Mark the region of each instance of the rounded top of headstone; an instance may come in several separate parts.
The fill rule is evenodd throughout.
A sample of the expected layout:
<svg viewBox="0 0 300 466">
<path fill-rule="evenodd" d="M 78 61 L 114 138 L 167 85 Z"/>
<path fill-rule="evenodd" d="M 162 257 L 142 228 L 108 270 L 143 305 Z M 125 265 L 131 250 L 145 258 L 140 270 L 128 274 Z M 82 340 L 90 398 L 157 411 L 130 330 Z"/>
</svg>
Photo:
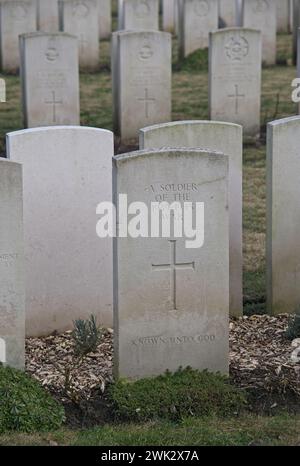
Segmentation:
<svg viewBox="0 0 300 466">
<path fill-rule="evenodd" d="M 199 156 L 213 159 L 213 161 L 220 160 L 228 162 L 228 156 L 221 152 L 215 151 L 208 149 L 199 148 L 171 147 L 160 147 L 162 148 L 140 150 L 122 154 L 115 155 L 113 158 L 118 165 L 133 160 L 145 158 L 149 159 L 151 157 L 163 156 L 163 158 L 172 157 L 174 158 L 177 157 L 189 155 L 190 156 Z"/>
<path fill-rule="evenodd" d="M 99 128 L 84 126 L 75 126 L 69 125 L 71 126 L 49 126 L 26 129 L 16 131 L 7 133 L 8 138 L 9 137 L 16 136 L 24 134 L 28 134 L 45 132 L 49 133 L 50 132 L 59 132 L 57 131 L 64 132 L 68 131 L 70 132 L 75 130 L 78 132 L 96 132 L 104 134 L 104 133 L 112 135 L 114 134 L 109 130 Z"/>
<path fill-rule="evenodd" d="M 50 32 L 38 31 L 34 31 L 36 32 L 25 33 L 20 35 L 19 37 L 23 39 L 28 39 L 38 37 L 38 38 L 43 37 L 48 37 L 53 38 L 60 37 L 58 38 L 65 37 L 75 39 L 77 40 L 77 37 L 71 34 L 64 32 Z"/>
<path fill-rule="evenodd" d="M 268 123 L 267 126 L 272 128 L 285 125 L 283 126 L 294 124 L 300 124 L 300 116 L 293 116 L 291 117 L 287 117 L 273 121 Z"/>
<path fill-rule="evenodd" d="M 152 34 L 154 35 L 163 37 L 167 37 L 171 38 L 172 34 L 168 32 L 151 29 L 133 29 L 135 30 L 129 29 L 131 30 L 122 30 L 114 31 L 112 34 L 113 37 L 131 35 L 143 35 L 141 34 L 148 35 Z"/>
<path fill-rule="evenodd" d="M 227 28 L 217 29 L 209 32 L 210 35 L 220 35 L 228 33 L 236 33 L 240 32 L 247 33 L 261 34 L 261 32 L 259 29 L 244 27 L 229 27 Z"/>
<path fill-rule="evenodd" d="M 19 144 L 23 144 L 23 140 L 29 140 L 38 141 L 42 138 L 43 141 L 59 141 L 63 142 L 65 137 L 67 141 L 70 140 L 76 144 L 77 137 L 84 141 L 85 138 L 92 137 L 101 144 L 101 141 L 109 141 L 109 143 L 113 148 L 113 134 L 110 130 L 81 126 L 69 126 L 49 126 L 26 129 L 8 133 L 6 135 L 8 153 L 9 153 L 9 149 L 13 141 L 19 141 Z"/>
<path fill-rule="evenodd" d="M 166 128 L 170 128 L 178 126 L 208 126 L 231 127 L 236 128 L 242 130 L 242 126 L 238 124 L 227 122 L 218 121 L 210 120 L 181 120 L 177 121 L 174 121 L 165 123 L 157 124 L 146 127 L 140 129 L 140 132 L 144 133 L 150 131 L 154 131 Z"/>
<path fill-rule="evenodd" d="M 12 166 L 17 166 L 22 167 L 22 164 L 21 164 L 17 162 L 12 161 L 9 159 L 2 157 L 0 157 L 0 163 L 3 164 L 8 164 Z"/>
</svg>

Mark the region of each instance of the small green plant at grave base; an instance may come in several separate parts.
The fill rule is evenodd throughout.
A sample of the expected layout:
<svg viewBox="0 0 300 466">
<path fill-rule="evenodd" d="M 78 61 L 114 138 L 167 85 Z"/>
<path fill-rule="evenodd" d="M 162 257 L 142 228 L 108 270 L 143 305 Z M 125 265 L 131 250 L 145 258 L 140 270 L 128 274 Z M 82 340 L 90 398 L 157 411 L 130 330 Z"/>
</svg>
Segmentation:
<svg viewBox="0 0 300 466">
<path fill-rule="evenodd" d="M 174 71 L 195 71 L 195 72 L 199 71 L 208 70 L 208 49 L 200 49 L 202 50 L 197 50 L 186 57 L 175 65 L 174 66 Z"/>
<path fill-rule="evenodd" d="M 50 396 L 38 382 L 23 372 L 0 364 L 0 433 L 11 431 L 29 432 L 40 431 L 48 431 L 58 429 L 65 420 L 64 408 Z"/>
<path fill-rule="evenodd" d="M 97 325 L 96 319 L 92 314 L 88 320 L 83 320 L 79 319 L 73 322 L 74 325 L 74 329 L 72 333 L 72 337 L 74 345 L 74 351 L 70 361 L 66 366 L 62 367 L 56 364 L 56 368 L 64 375 L 64 384 L 65 392 L 74 403 L 77 403 L 78 401 L 73 385 L 75 373 L 82 365 L 86 357 L 91 353 L 95 352 L 102 338 L 102 330 Z"/>
<path fill-rule="evenodd" d="M 109 390 L 109 395 L 117 419 L 123 421 L 149 421 L 159 419 L 165 419 L 173 421 L 178 421 L 191 416 L 199 417 L 206 416 L 226 416 L 238 413 L 246 405 L 246 398 L 242 392 L 229 384 L 227 377 L 220 374 L 213 374 L 206 371 L 201 372 L 187 367 L 174 373 L 167 372 L 163 375 L 153 378 L 147 378 L 132 382 L 121 380 L 112 385 Z"/>
<path fill-rule="evenodd" d="M 299 338 L 300 338 L 300 308 L 299 306 L 296 310 L 294 315 L 290 317 L 288 327 L 286 331 L 285 336 L 288 340 L 293 340 Z"/>
<path fill-rule="evenodd" d="M 90 353 L 96 351 L 101 339 L 102 333 L 101 329 L 97 326 L 96 319 L 92 314 L 89 320 L 83 320 L 79 319 L 74 322 L 74 329 L 72 335 L 75 345 L 75 355 L 80 358 L 83 358 Z"/>
</svg>

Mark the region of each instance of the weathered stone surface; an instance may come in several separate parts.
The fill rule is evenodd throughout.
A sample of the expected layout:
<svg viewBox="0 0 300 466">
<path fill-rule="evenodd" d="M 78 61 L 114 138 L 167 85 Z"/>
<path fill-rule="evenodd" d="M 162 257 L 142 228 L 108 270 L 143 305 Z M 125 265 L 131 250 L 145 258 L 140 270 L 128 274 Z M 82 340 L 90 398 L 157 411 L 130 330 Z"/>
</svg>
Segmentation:
<svg viewBox="0 0 300 466">
<path fill-rule="evenodd" d="M 262 59 L 265 64 L 271 65 L 276 63 L 276 33 L 277 25 L 276 4 L 276 0 L 243 0 L 242 19 L 242 23 L 245 28 L 251 28 L 260 30 L 262 34 Z"/>
<path fill-rule="evenodd" d="M 299 306 L 300 300 L 300 289 L 299 285 L 300 273 L 300 244 L 299 240 L 300 228 L 299 194 L 298 190 L 300 163 L 299 152 L 300 116 L 275 121 L 268 124 L 267 133 L 267 304 L 268 312 L 274 314 L 294 312 Z"/>
<path fill-rule="evenodd" d="M 180 56 L 182 59 L 193 52 L 199 49 L 203 49 L 208 47 L 209 35 L 210 32 L 218 28 L 218 0 L 178 0 L 178 20 L 179 50 Z"/>
<path fill-rule="evenodd" d="M 238 125 L 228 123 L 209 121 L 179 121 L 145 128 L 140 131 L 140 149 L 147 149 L 176 146 L 188 148 L 197 147 L 215 151 L 222 152 L 229 156 L 229 209 L 230 271 L 230 304 L 229 309 L 232 316 L 241 316 L 243 312 L 243 302 L 242 279 L 243 273 L 242 264 L 243 260 L 242 253 L 242 164 L 243 147 L 242 127 Z"/>
<path fill-rule="evenodd" d="M 290 21 L 291 17 L 292 1 L 290 0 L 277 0 L 276 4 L 277 26 L 277 31 L 280 32 L 286 33 L 290 32 Z"/>
<path fill-rule="evenodd" d="M 58 0 L 37 0 L 37 18 L 38 30 L 48 32 L 54 33 L 59 31 L 59 15 Z"/>
<path fill-rule="evenodd" d="M 100 239 L 96 234 L 96 206 L 102 201 L 112 201 L 112 176 L 113 134 L 109 131 L 85 127 L 60 126 L 25 130 L 7 134 L 7 149 L 9 159 L 23 163 L 24 199 L 24 224 L 26 271 L 26 324 L 27 334 L 31 336 L 45 335 L 55 331 L 59 332 L 72 328 L 74 319 L 87 318 L 92 314 L 96 316 L 99 324 L 111 326 L 112 322 L 112 238 Z"/>
<path fill-rule="evenodd" d="M 0 157 L 0 362 L 16 368 L 23 369 L 25 362 L 25 294 L 24 271 L 23 226 L 22 183 L 22 168 L 20 164 L 14 163 Z"/>
<path fill-rule="evenodd" d="M 259 31 L 243 28 L 225 28 L 210 34 L 209 63 L 209 108 L 211 120 L 225 121 L 239 124 L 243 126 L 244 136 L 247 138 L 257 138 L 260 132 L 261 81 L 261 34 Z"/>
<path fill-rule="evenodd" d="M 117 193 L 127 193 L 128 206 L 135 201 L 144 202 L 149 209 L 152 202 L 158 202 L 163 197 L 169 204 L 175 200 L 183 206 L 183 199 L 204 203 L 205 215 L 204 232 L 204 245 L 198 249 L 186 249 L 185 238 L 163 237 L 118 237 L 115 259 L 117 277 L 115 295 L 115 365 L 116 375 L 133 379 L 160 374 L 168 369 L 173 371 L 185 366 L 224 372 L 228 372 L 228 313 L 229 299 L 228 206 L 227 202 L 228 158 L 223 155 L 195 149 L 163 149 L 119 155 L 115 159 L 117 174 Z"/>
<path fill-rule="evenodd" d="M 20 64 L 19 49 L 18 36 L 24 33 L 36 31 L 37 25 L 36 0 L 10 0 L 0 2 L 0 32 L 1 36 L 0 45 L 1 69 L 8 72 L 16 72 L 18 69 Z"/>
<path fill-rule="evenodd" d="M 237 1 L 235 0 L 219 0 L 219 14 L 220 26 L 223 27 L 233 27 L 238 25 L 237 22 Z"/>
<path fill-rule="evenodd" d="M 118 9 L 119 15 L 118 26 L 119 30 L 159 30 L 159 0 L 119 0 L 119 5 Z"/>
<path fill-rule="evenodd" d="M 20 36 L 21 74 L 24 124 L 26 128 L 42 126 L 73 125 L 78 125 L 80 121 L 79 96 L 79 74 L 78 51 L 78 41 L 76 37 L 63 33 L 52 34 L 39 32 Z"/>
<path fill-rule="evenodd" d="M 177 0 L 162 0 L 162 12 L 163 30 L 167 32 L 173 33 L 175 30 L 175 4 Z"/>
<path fill-rule="evenodd" d="M 62 4 L 62 23 L 63 31 L 72 35 L 78 37 L 79 51 L 79 64 L 81 68 L 93 71 L 98 69 L 100 64 L 99 45 L 99 17 L 98 0 L 64 0 Z"/>
<path fill-rule="evenodd" d="M 99 20 L 99 38 L 102 39 L 107 39 L 111 36 L 112 28 L 112 9 L 111 0 L 98 0 Z"/>
<path fill-rule="evenodd" d="M 117 134 L 124 140 L 137 139 L 139 128 L 153 124 L 170 121 L 171 115 L 171 35 L 165 32 L 153 31 L 120 31 L 113 34 L 112 51 L 113 106 L 114 112 L 114 127 Z"/>
</svg>

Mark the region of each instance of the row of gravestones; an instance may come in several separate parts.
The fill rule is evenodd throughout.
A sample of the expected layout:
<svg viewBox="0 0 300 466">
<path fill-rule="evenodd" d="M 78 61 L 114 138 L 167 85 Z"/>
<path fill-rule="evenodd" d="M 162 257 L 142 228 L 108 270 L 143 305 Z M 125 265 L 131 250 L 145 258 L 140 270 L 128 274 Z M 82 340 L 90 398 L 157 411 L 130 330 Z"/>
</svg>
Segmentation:
<svg viewBox="0 0 300 466">
<path fill-rule="evenodd" d="M 115 347 L 115 366 L 117 375 L 134 378 L 156 374 L 188 365 L 201 369 L 228 371 L 228 315 L 242 315 L 242 128 L 237 125 L 215 122 L 187 121 L 149 127 L 140 132 L 140 151 L 113 157 L 113 133 L 100 129 L 80 127 L 52 127 L 19 131 L 7 135 L 7 158 L 0 161 L 0 360 L 17 367 L 24 365 L 25 307 L 27 335 L 34 336 L 69 329 L 73 320 L 94 314 L 102 325 L 111 326 L 114 312 Z M 269 123 L 267 138 L 267 304 L 269 313 L 293 312 L 300 302 L 300 218 L 298 189 L 300 116 Z M 141 203 L 152 211 L 152 204 L 163 201 L 172 204 L 175 200 L 184 210 L 186 202 L 202 205 L 203 236 L 197 219 L 197 248 L 186 247 L 186 238 L 168 234 L 164 236 L 145 234 L 144 228 L 139 228 Z M 111 223 L 101 202 L 111 202 L 113 198 L 116 205 L 118 232 L 116 239 L 98 237 L 100 225 Z M 127 235 L 130 223 L 136 223 L 138 234 Z"/>
<path fill-rule="evenodd" d="M 121 31 L 113 34 L 112 75 L 114 126 L 115 132 L 125 141 L 136 138 L 140 127 L 170 121 L 171 117 L 171 83 L 172 79 L 171 64 L 171 37 L 169 33 L 154 31 Z M 21 71 L 24 123 L 26 128 L 41 126 L 79 124 L 79 79 L 77 45 L 76 37 L 63 34 L 32 33 L 20 36 Z M 226 28 L 210 34 L 209 83 L 209 107 L 211 119 L 242 124 L 245 136 L 254 138 L 259 135 L 260 127 L 261 75 L 261 33 L 255 30 L 240 28 Z"/>
<path fill-rule="evenodd" d="M 98 69 L 99 63 L 99 38 L 110 38 L 111 30 L 111 0 L 0 0 L 0 36 L 1 58 L 1 70 L 8 72 L 15 72 L 19 68 L 20 62 L 18 40 L 19 35 L 34 32 L 38 30 L 55 33 L 60 30 L 78 37 L 79 51 L 79 62 L 81 67 L 88 70 Z"/>
<path fill-rule="evenodd" d="M 171 34 L 157 31 L 120 31 L 113 34 L 112 43 L 112 74 L 114 130 L 124 142 L 137 138 L 140 127 L 171 121 L 172 51 Z M 64 34 L 31 33 L 20 36 L 21 73 L 24 126 L 28 128 L 40 126 L 77 125 L 80 119 L 78 58 L 76 37 Z M 245 137 L 253 139 L 258 138 L 260 131 L 261 82 L 261 35 L 260 31 L 244 28 L 225 28 L 209 34 L 209 109 L 210 119 L 235 123 L 242 125 Z"/>
<path fill-rule="evenodd" d="M 171 59 L 172 55 L 170 34 L 157 31 L 121 31 L 114 33 L 112 41 L 112 68 L 114 131 L 120 136 L 123 142 L 136 138 L 140 127 L 170 121 L 171 117 Z M 20 35 L 20 65 L 22 85 L 24 124 L 26 128 L 41 126 L 79 124 L 80 114 L 79 96 L 78 45 L 76 37 L 63 33 L 39 33 Z M 262 40 L 260 31 L 245 28 L 225 28 L 209 34 L 209 114 L 211 119 L 241 124 L 244 130 L 244 136 L 253 139 L 259 135 L 260 123 Z"/>
<path fill-rule="evenodd" d="M 36 31 L 37 27 L 48 32 L 64 31 L 78 37 L 80 66 L 93 71 L 99 67 L 99 35 L 107 37 L 111 30 L 111 6 L 109 0 L 49 0 L 5 0 L 0 2 L 1 14 L 0 26 L 1 42 L 1 65 L 3 71 L 15 71 L 19 66 L 18 35 Z M 218 29 L 219 13 L 226 17 L 235 10 L 235 2 L 224 1 L 220 10 L 218 0 L 178 0 L 178 28 L 180 56 L 184 57 L 196 50 L 207 47 L 209 32 Z M 263 46 L 263 60 L 268 64 L 274 64 L 276 57 L 276 31 L 277 17 L 282 18 L 286 16 L 287 10 L 277 12 L 276 0 L 244 0 L 241 20 L 237 22 L 244 27 L 262 30 Z M 159 30 L 159 0 L 119 0 L 119 30 Z"/>
</svg>

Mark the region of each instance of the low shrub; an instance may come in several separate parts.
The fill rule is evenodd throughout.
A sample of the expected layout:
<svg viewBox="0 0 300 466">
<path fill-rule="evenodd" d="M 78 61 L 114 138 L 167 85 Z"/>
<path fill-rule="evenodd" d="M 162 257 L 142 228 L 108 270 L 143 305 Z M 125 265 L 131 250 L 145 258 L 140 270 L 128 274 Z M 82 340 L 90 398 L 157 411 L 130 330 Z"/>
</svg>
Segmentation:
<svg viewBox="0 0 300 466">
<path fill-rule="evenodd" d="M 60 427 L 64 420 L 64 410 L 43 388 L 38 382 L 21 371 L 0 365 L 0 433 L 11 431 L 29 432 L 54 430 Z"/>
<path fill-rule="evenodd" d="M 117 419 L 124 421 L 145 421 L 157 419 L 179 420 L 191 416 L 199 417 L 204 416 L 226 416 L 234 414 L 241 410 L 246 403 L 245 395 L 239 390 L 229 384 L 228 378 L 220 374 L 213 374 L 206 371 L 202 372 L 189 368 L 172 373 L 168 372 L 155 378 L 147 378 L 132 382 L 120 380 L 110 387 L 109 394 Z"/>
<path fill-rule="evenodd" d="M 290 317 L 289 324 L 287 329 L 285 333 L 285 337 L 289 340 L 291 340 L 291 341 L 295 339 L 300 338 L 300 308 L 299 306 L 296 310 L 294 315 Z"/>
<path fill-rule="evenodd" d="M 199 49 L 189 55 L 182 60 L 178 61 L 179 62 L 174 65 L 174 71 L 185 71 L 190 72 L 197 71 L 195 72 L 203 71 L 207 71 L 208 69 L 208 49 Z"/>
</svg>

